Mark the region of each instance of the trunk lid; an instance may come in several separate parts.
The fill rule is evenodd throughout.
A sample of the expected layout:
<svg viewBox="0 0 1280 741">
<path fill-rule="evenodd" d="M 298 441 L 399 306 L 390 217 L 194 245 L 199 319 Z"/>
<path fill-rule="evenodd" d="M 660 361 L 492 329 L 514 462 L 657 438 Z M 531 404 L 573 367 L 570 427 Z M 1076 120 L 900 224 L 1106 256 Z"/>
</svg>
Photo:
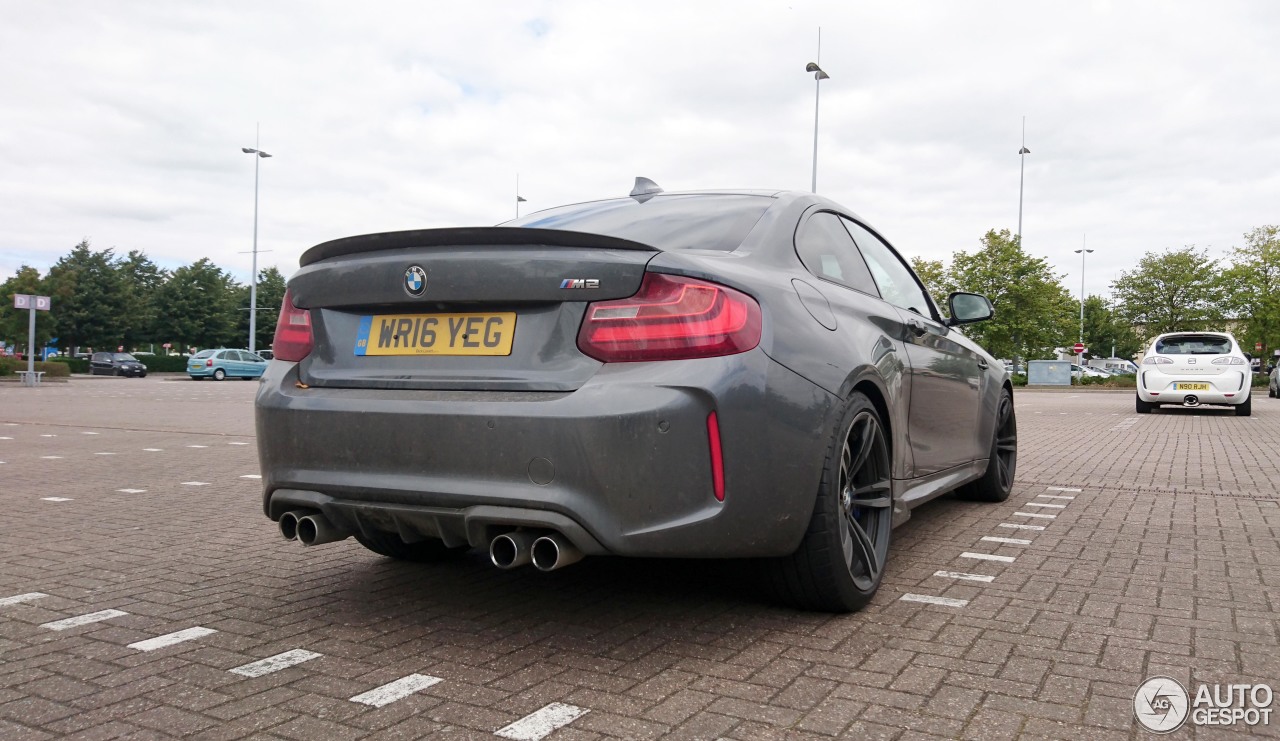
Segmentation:
<svg viewBox="0 0 1280 741">
<path fill-rule="evenodd" d="M 301 269 L 288 282 L 294 305 L 311 311 L 314 349 L 300 364 L 300 380 L 312 387 L 532 391 L 576 390 L 601 364 L 583 355 L 576 346 L 577 333 L 588 302 L 632 296 L 640 286 L 648 261 L 659 251 L 635 242 L 598 235 L 550 230 L 494 227 L 487 228 L 426 230 L 355 237 L 322 244 L 304 253 Z"/>
</svg>

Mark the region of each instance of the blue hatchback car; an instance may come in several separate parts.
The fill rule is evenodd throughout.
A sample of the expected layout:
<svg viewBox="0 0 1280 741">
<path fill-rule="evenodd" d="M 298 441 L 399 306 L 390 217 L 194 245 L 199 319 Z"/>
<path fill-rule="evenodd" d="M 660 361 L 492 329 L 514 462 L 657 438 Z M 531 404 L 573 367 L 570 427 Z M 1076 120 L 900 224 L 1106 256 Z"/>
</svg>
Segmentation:
<svg viewBox="0 0 1280 741">
<path fill-rule="evenodd" d="M 202 350 L 190 358 L 188 364 L 188 373 L 193 380 L 200 380 L 204 378 L 212 378 L 219 381 L 229 377 L 237 377 L 247 379 L 256 379 L 262 376 L 268 365 L 267 361 L 261 357 L 245 350 L 228 349 Z"/>
</svg>

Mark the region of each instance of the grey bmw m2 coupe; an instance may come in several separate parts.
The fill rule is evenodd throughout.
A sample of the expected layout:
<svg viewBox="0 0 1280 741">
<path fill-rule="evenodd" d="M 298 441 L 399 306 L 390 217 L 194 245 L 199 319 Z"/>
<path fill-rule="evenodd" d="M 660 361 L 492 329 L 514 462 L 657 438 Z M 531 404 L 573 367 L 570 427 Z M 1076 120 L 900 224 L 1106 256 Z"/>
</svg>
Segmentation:
<svg viewBox="0 0 1280 741">
<path fill-rule="evenodd" d="M 965 498 L 1002 502 L 1013 486 L 1018 444 L 1012 391 L 1003 366 L 956 328 L 992 317 L 993 305 L 979 294 L 953 293 L 944 316 L 900 254 L 867 223 L 839 204 L 810 193 L 762 191 L 665 193 L 651 181 L 639 179 L 630 196 L 552 208 L 497 226 L 379 233 L 326 242 L 307 250 L 289 284 L 276 330 L 274 356 L 255 399 L 265 513 L 286 537 L 308 546 L 351 538 L 381 555 L 406 560 L 432 560 L 457 549 L 484 549 L 497 568 L 559 569 L 588 556 L 751 559 L 780 597 L 803 609 L 850 612 L 868 604 L 884 576 L 893 528 L 915 507 L 953 490 Z"/>
</svg>

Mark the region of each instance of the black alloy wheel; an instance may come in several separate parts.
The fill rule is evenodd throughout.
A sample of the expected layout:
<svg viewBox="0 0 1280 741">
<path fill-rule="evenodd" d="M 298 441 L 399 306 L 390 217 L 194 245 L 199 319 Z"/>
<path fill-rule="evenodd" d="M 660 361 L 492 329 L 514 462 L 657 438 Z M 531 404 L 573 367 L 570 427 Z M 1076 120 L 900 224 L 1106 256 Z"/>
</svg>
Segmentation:
<svg viewBox="0 0 1280 741">
<path fill-rule="evenodd" d="M 876 408 L 865 395 L 855 392 L 849 399 L 831 441 L 810 524 L 798 550 L 790 556 L 768 561 L 764 564 L 769 585 L 779 598 L 802 609 L 848 613 L 869 604 L 884 577 L 891 537 L 893 509 L 892 504 L 890 443 Z"/>
<path fill-rule="evenodd" d="M 1000 502 L 1007 500 L 1012 490 L 1016 472 L 1018 440 L 1015 409 L 1011 392 L 1007 389 L 1002 392 L 997 409 L 993 441 L 987 470 L 982 477 L 956 491 L 960 498 L 977 501 Z"/>
</svg>

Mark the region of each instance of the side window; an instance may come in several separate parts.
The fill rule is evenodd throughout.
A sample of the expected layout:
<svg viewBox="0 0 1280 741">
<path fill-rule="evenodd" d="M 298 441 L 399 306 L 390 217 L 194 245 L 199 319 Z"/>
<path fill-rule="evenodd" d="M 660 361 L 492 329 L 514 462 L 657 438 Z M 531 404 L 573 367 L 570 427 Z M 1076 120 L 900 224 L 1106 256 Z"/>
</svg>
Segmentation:
<svg viewBox="0 0 1280 741">
<path fill-rule="evenodd" d="M 886 243 L 856 222 L 845 219 L 845 223 L 862 253 L 884 300 L 898 307 L 912 311 L 924 317 L 934 318 L 931 303 L 909 268 Z"/>
<path fill-rule="evenodd" d="M 820 212 L 811 216 L 801 227 L 796 239 L 796 250 L 801 262 L 815 276 L 876 296 L 880 296 L 866 264 L 862 259 L 853 240 L 842 225 L 839 217 L 829 212 Z"/>
<path fill-rule="evenodd" d="M 108 353 L 96 353 L 93 357 L 93 362 L 104 362 L 110 359 Z"/>
</svg>

